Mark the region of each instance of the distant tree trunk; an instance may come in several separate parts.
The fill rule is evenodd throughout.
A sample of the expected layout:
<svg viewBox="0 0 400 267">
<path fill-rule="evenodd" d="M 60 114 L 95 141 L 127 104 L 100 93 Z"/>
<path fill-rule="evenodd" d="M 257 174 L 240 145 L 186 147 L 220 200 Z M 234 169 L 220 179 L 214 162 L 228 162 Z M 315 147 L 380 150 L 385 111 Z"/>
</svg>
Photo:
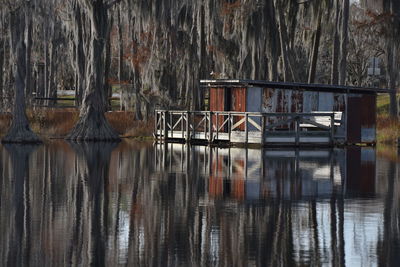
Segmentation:
<svg viewBox="0 0 400 267">
<path fill-rule="evenodd" d="M 6 136 L 2 140 L 3 143 L 39 143 L 42 141 L 31 131 L 25 111 L 25 93 L 26 69 L 27 71 L 26 62 L 26 48 L 24 40 L 25 28 L 25 22 L 24 15 L 28 17 L 28 13 L 24 14 L 24 10 L 22 7 L 10 13 L 10 20 L 11 46 L 13 62 L 15 69 L 14 73 L 15 89 L 13 111 L 13 117 L 11 126 Z"/>
<path fill-rule="evenodd" d="M 105 65 L 104 78 L 105 76 L 104 90 L 105 94 L 104 95 L 105 99 L 104 100 L 106 104 L 106 110 L 111 110 L 111 99 L 110 99 L 112 95 L 112 85 L 109 80 L 111 65 L 111 58 L 112 54 L 111 47 L 111 30 L 113 26 L 113 20 L 112 16 L 109 20 L 109 23 L 106 36 L 107 36 L 106 42 L 105 61 Z"/>
<path fill-rule="evenodd" d="M 85 5 L 90 23 L 90 37 L 88 61 L 90 67 L 86 68 L 86 88 L 78 122 L 66 139 L 81 141 L 106 141 L 119 140 L 118 134 L 109 124 L 105 117 L 104 84 L 104 57 L 105 41 L 107 37 L 108 9 L 107 5 L 103 0 L 91 1 L 79 0 Z"/>
<path fill-rule="evenodd" d="M 50 32 L 48 37 L 49 41 L 47 57 L 48 70 L 47 77 L 47 97 L 52 98 L 56 98 L 57 96 L 57 88 L 55 78 L 56 80 L 56 70 L 57 66 L 56 62 L 57 60 L 56 55 L 58 43 L 57 29 L 56 28 L 55 22 L 52 22 Z M 50 106 L 52 106 L 56 104 L 56 100 L 49 100 L 48 102 Z"/>
<path fill-rule="evenodd" d="M 267 46 L 268 68 L 268 77 L 270 81 L 278 81 L 278 70 L 279 52 L 278 54 L 279 48 L 279 38 L 276 38 L 278 31 L 276 23 L 275 15 L 274 6 L 272 1 L 267 1 L 265 8 L 265 12 L 267 21 L 268 22 L 266 26 L 269 33 L 267 39 L 266 37 L 267 42 Z"/>
<path fill-rule="evenodd" d="M 138 70 L 136 69 L 134 69 L 134 75 L 133 83 L 135 94 L 135 119 L 138 120 L 143 120 L 143 118 L 141 108 L 141 100 L 140 89 L 141 85 L 140 78 L 140 74 Z"/>
<path fill-rule="evenodd" d="M 120 91 L 120 102 L 122 102 L 122 91 L 124 80 L 124 57 L 123 36 L 123 28 L 121 18 L 121 4 L 118 9 L 117 17 L 118 23 L 118 73 L 118 80 Z M 112 97 L 112 91 L 111 93 L 110 97 Z"/>
<path fill-rule="evenodd" d="M 83 25 L 83 15 L 79 3 L 75 2 L 73 8 L 73 25 L 74 51 L 74 59 L 76 79 L 75 94 L 77 102 L 79 106 L 82 102 L 83 94 L 85 86 L 85 79 L 84 75 L 86 67 L 86 58 L 84 50 Z"/>
<path fill-rule="evenodd" d="M 28 103 L 32 102 L 31 101 L 32 91 L 32 63 L 31 59 L 32 51 L 32 30 L 33 32 L 32 18 L 31 16 L 27 16 L 25 17 L 26 21 L 26 28 L 27 26 L 26 33 L 26 68 L 25 89 L 25 93 L 28 97 Z M 32 8 L 28 8 L 28 13 L 32 12 Z"/>
<path fill-rule="evenodd" d="M 49 56 L 49 32 L 48 25 L 44 25 L 45 28 L 44 33 L 45 38 L 44 43 L 44 97 L 48 98 L 49 96 L 50 98 L 49 89 L 49 72 L 50 74 L 49 67 L 50 63 Z M 43 101 L 46 103 L 49 101 Z"/>
<path fill-rule="evenodd" d="M 398 71 L 396 67 L 396 64 L 397 58 L 395 45 L 392 38 L 389 38 L 389 40 L 387 40 L 386 50 L 387 58 L 387 70 L 388 86 L 390 90 L 390 96 L 389 113 L 391 117 L 397 117 L 398 110 L 397 103 L 396 94 L 398 75 Z"/>
<path fill-rule="evenodd" d="M 398 108 L 396 96 L 397 86 L 399 77 L 398 72 L 399 65 L 398 54 L 399 49 L 398 42 L 399 28 L 400 20 L 398 19 L 398 15 L 400 12 L 400 6 L 397 0 L 389 0 L 384 2 L 384 12 L 393 15 L 388 26 L 390 30 L 386 42 L 386 52 L 387 70 L 387 74 L 388 86 L 390 89 L 390 97 L 389 112 L 390 116 L 394 118 L 398 116 Z"/>
<path fill-rule="evenodd" d="M 314 83 L 316 74 L 318 56 L 319 52 L 319 48 L 321 35 L 321 29 L 322 11 L 322 7 L 318 7 L 317 22 L 317 27 L 314 36 L 313 42 L 312 51 L 310 59 L 310 66 L 308 79 L 308 83 Z"/>
<path fill-rule="evenodd" d="M 277 18 L 279 31 L 279 35 L 281 52 L 282 63 L 283 71 L 282 69 L 283 77 L 284 81 L 293 81 L 293 77 L 290 73 L 289 66 L 289 62 L 287 49 L 288 41 L 285 34 L 287 30 L 286 27 L 283 14 L 283 7 L 279 4 L 275 4 L 275 9 L 277 13 Z"/>
<path fill-rule="evenodd" d="M 131 62 L 133 78 L 132 80 L 133 84 L 133 90 L 135 94 L 135 119 L 138 120 L 142 120 L 143 118 L 141 110 L 141 99 L 140 92 L 141 84 L 139 67 L 140 66 L 136 65 L 134 61 Z M 135 20 L 132 24 L 131 28 L 132 32 L 132 42 L 133 44 L 137 43 L 134 30 L 135 28 Z M 132 47 L 132 54 L 134 55 L 140 52 L 136 50 L 136 48 L 134 44 Z"/>
<path fill-rule="evenodd" d="M 339 78 L 338 70 L 339 60 L 339 50 L 340 46 L 339 37 L 339 28 L 340 24 L 339 23 L 340 13 L 340 9 L 339 0 L 334 0 L 335 2 L 335 21 L 334 26 L 333 43 L 332 58 L 331 79 L 331 84 L 338 84 Z"/>
<path fill-rule="evenodd" d="M 340 52 L 339 73 L 339 85 L 344 85 L 346 84 L 347 64 L 347 58 L 348 32 L 349 10 L 349 0 L 343 0 L 342 17 L 341 29 L 340 46 Z"/>
<path fill-rule="evenodd" d="M 5 100 L 4 102 L 5 93 L 4 95 L 5 90 L 4 81 L 4 67 L 5 59 L 4 61 L 5 53 L 5 45 L 4 36 L 0 36 L 0 107 L 0 111 L 3 111 Z"/>
<path fill-rule="evenodd" d="M 294 68 L 293 63 L 294 63 L 294 59 L 291 48 L 289 46 L 290 41 L 288 35 L 288 31 L 284 15 L 284 8 L 281 2 L 277 0 L 275 0 L 275 10 L 277 13 L 277 19 L 279 30 L 279 34 L 281 53 L 283 68 L 283 73 L 284 81 L 299 81 L 298 77 L 297 72 Z"/>
<path fill-rule="evenodd" d="M 124 75 L 123 70 L 124 63 L 123 60 L 123 52 L 124 54 L 123 45 L 123 28 L 121 20 L 121 5 L 118 9 L 117 20 L 118 18 L 118 53 L 119 51 L 118 57 L 119 61 L 118 70 L 118 81 L 120 85 L 124 79 L 123 76 Z"/>
<path fill-rule="evenodd" d="M 205 24 L 205 16 L 204 5 L 202 4 L 200 8 L 200 14 L 198 15 L 199 19 L 198 27 L 199 27 L 198 31 L 199 35 L 199 59 L 200 63 L 199 76 L 199 80 L 202 79 L 206 79 L 207 77 L 207 58 L 206 47 Z M 195 110 L 200 110 L 204 109 L 204 90 L 201 89 L 199 84 L 198 86 L 197 84 L 198 98 L 195 102 Z M 171 50 L 170 53 L 172 52 Z"/>
</svg>

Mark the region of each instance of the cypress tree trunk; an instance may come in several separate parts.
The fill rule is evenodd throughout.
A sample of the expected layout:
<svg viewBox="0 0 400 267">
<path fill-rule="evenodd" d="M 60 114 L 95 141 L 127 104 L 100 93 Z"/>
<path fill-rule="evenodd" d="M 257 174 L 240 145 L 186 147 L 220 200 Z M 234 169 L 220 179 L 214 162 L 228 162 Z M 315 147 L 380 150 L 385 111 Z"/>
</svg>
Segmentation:
<svg viewBox="0 0 400 267">
<path fill-rule="evenodd" d="M 118 65 L 118 81 L 120 89 L 120 102 L 122 102 L 122 95 L 124 76 L 124 61 L 123 63 L 124 57 L 123 36 L 123 28 L 121 18 L 121 11 L 122 7 L 120 6 L 119 6 L 117 15 L 118 31 L 118 60 L 119 58 Z M 112 91 L 111 94 L 109 97 L 112 97 Z"/>
<path fill-rule="evenodd" d="M 121 83 L 123 80 L 123 32 L 121 18 L 121 5 L 118 10 L 117 18 L 118 20 L 118 52 L 119 52 L 118 56 L 119 60 L 118 71 L 118 81 L 121 87 Z"/>
<path fill-rule="evenodd" d="M 348 36 L 348 32 L 349 10 L 349 0 L 343 0 L 342 17 L 341 29 L 340 48 L 340 52 L 339 73 L 339 85 L 345 85 L 346 81 L 346 76 L 347 70 L 346 72 L 347 64 L 347 52 Z"/>
<path fill-rule="evenodd" d="M 1 36 L 0 39 L 0 111 L 3 111 L 5 101 L 4 100 L 5 95 L 4 84 L 4 66 L 5 46 L 3 36 Z"/>
<path fill-rule="evenodd" d="M 268 37 L 266 38 L 267 46 L 268 68 L 268 77 L 270 81 L 278 81 L 278 69 L 279 53 L 276 51 L 279 51 L 279 39 L 276 37 L 278 33 L 277 26 L 275 16 L 277 15 L 274 11 L 274 6 L 272 1 L 267 1 L 265 8 L 265 11 L 267 22 L 266 28 L 267 26 Z"/>
<path fill-rule="evenodd" d="M 31 131 L 25 109 L 25 93 L 26 69 L 27 71 L 26 62 L 26 48 L 24 40 L 25 28 L 25 22 L 24 15 L 27 16 L 30 14 L 24 14 L 24 9 L 21 7 L 10 13 L 10 21 L 11 47 L 15 70 L 12 72 L 16 75 L 14 76 L 15 86 L 14 100 L 13 113 L 13 117 L 11 126 L 6 136 L 2 140 L 3 143 L 41 143 L 41 140 Z"/>
<path fill-rule="evenodd" d="M 79 105 L 82 103 L 83 93 L 85 86 L 85 79 L 84 75 L 86 66 L 85 54 L 84 50 L 83 29 L 83 15 L 79 3 L 74 2 L 73 11 L 73 19 L 72 17 L 73 25 L 74 51 L 74 61 L 76 78 L 75 93 L 76 98 Z"/>
<path fill-rule="evenodd" d="M 315 81 L 317 62 L 318 58 L 320 41 L 321 35 L 321 29 L 322 11 L 322 7 L 318 7 L 317 22 L 317 26 L 316 30 L 314 34 L 313 46 L 312 47 L 311 61 L 308 79 L 308 83 L 314 83 Z"/>
<path fill-rule="evenodd" d="M 86 87 L 83 102 L 81 107 L 79 120 L 71 132 L 66 138 L 70 140 L 81 141 L 116 141 L 120 140 L 116 131 L 109 124 L 104 115 L 105 111 L 104 82 L 105 84 L 104 71 L 104 59 L 105 41 L 107 37 L 107 25 L 108 21 L 107 14 L 108 10 L 107 6 L 102 0 L 90 1 L 81 0 L 86 8 L 91 27 L 89 56 L 88 61 L 89 66 L 86 69 Z"/>
<path fill-rule="evenodd" d="M 106 46 L 105 57 L 105 63 L 104 78 L 105 76 L 104 90 L 105 94 L 104 95 L 105 99 L 104 100 L 106 104 L 106 110 L 111 110 L 112 108 L 111 104 L 112 90 L 112 86 L 110 82 L 107 80 L 109 80 L 111 65 L 111 58 L 112 54 L 111 47 L 111 30 L 113 26 L 114 20 L 113 22 L 113 18 L 110 18 L 108 27 L 107 32 Z"/>
<path fill-rule="evenodd" d="M 26 67 L 25 88 L 25 93 L 27 94 L 28 98 L 28 102 L 31 102 L 32 88 L 32 63 L 31 59 L 32 51 L 32 30 L 33 32 L 32 20 L 31 16 L 27 16 L 25 17 L 26 21 L 26 28 L 27 26 L 26 35 Z M 30 7 L 28 10 L 29 14 L 32 10 Z"/>
<path fill-rule="evenodd" d="M 339 25 L 340 9 L 339 0 L 335 0 L 335 20 L 334 29 L 333 44 L 332 59 L 331 80 L 331 84 L 338 84 L 339 76 L 338 72 L 339 50 L 340 43 L 339 42 L 339 32 L 338 34 L 339 29 Z"/>
<path fill-rule="evenodd" d="M 387 72 L 388 84 L 390 91 L 390 98 L 389 113 L 391 117 L 397 117 L 398 110 L 396 96 L 396 88 L 398 76 L 396 67 L 396 62 L 397 58 L 395 45 L 392 38 L 388 38 L 386 47 L 387 53 Z"/>
</svg>

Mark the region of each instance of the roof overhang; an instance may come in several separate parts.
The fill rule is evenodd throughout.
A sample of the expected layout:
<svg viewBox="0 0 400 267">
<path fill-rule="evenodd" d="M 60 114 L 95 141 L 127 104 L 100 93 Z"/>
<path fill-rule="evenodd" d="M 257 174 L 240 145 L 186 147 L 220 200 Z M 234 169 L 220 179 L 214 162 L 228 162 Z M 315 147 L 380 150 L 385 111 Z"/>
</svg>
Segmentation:
<svg viewBox="0 0 400 267">
<path fill-rule="evenodd" d="M 296 90 L 303 91 L 326 92 L 336 93 L 353 94 L 369 94 L 386 93 L 390 93 L 390 90 L 386 89 L 345 86 L 336 85 L 318 84 L 295 83 L 283 82 L 275 82 L 259 80 L 251 80 L 229 79 L 218 79 L 216 80 L 200 80 L 200 86 L 204 88 L 217 87 L 253 87 L 272 88 L 277 89 Z"/>
</svg>

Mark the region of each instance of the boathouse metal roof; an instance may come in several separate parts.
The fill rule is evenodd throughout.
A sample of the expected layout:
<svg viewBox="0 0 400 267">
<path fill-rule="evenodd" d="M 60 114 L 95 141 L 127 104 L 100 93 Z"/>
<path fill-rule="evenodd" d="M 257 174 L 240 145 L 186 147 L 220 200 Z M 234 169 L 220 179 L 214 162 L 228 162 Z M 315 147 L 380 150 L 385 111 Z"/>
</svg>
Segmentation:
<svg viewBox="0 0 400 267">
<path fill-rule="evenodd" d="M 337 93 L 352 94 L 369 94 L 386 93 L 390 93 L 390 89 L 374 88 L 363 87 L 345 86 L 338 85 L 318 84 L 297 83 L 289 82 L 276 82 L 260 80 L 253 80 L 231 79 L 216 79 L 214 80 L 200 80 L 200 86 L 204 88 L 213 87 L 258 87 L 279 89 L 296 90 L 306 91 L 325 92 Z"/>
</svg>

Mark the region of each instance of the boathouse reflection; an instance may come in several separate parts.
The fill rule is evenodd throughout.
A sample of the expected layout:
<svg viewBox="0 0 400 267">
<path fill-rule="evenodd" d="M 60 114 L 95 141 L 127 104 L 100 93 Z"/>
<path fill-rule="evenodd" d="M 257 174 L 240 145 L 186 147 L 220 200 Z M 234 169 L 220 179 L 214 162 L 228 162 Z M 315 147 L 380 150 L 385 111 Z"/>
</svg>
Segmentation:
<svg viewBox="0 0 400 267">
<path fill-rule="evenodd" d="M 329 198 L 333 195 L 366 196 L 375 196 L 376 163 L 375 149 L 370 147 L 349 147 L 345 149 L 311 149 L 307 150 L 291 149 L 262 149 L 224 148 L 201 146 L 197 147 L 171 143 L 166 145 L 157 145 L 155 163 L 159 172 L 178 173 L 200 176 L 204 178 L 206 196 L 212 198 L 230 198 L 240 200 L 260 200 L 268 198 L 277 198 L 295 200 L 318 198 Z M 191 166 L 195 162 L 196 168 Z"/>
</svg>

